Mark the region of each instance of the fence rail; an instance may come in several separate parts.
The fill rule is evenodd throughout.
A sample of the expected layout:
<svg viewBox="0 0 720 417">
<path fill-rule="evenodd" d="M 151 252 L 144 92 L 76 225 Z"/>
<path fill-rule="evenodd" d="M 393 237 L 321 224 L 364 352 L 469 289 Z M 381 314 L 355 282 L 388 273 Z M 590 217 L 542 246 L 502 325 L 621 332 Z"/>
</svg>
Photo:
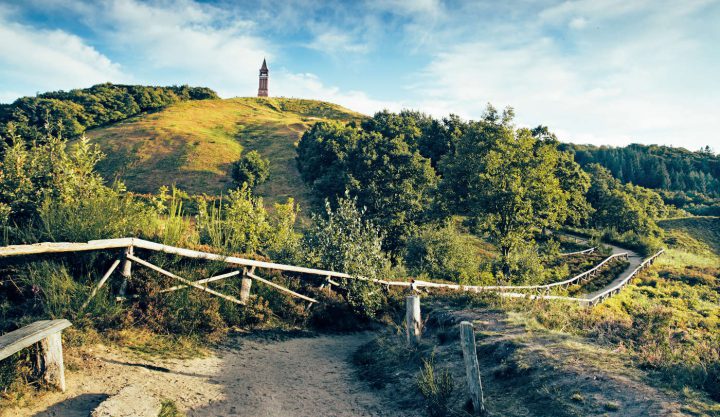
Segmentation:
<svg viewBox="0 0 720 417">
<path fill-rule="evenodd" d="M 590 254 L 594 252 L 597 248 L 596 247 L 592 247 L 584 250 L 574 252 L 566 253 L 562 253 L 558 256 L 569 256 L 583 254 Z"/>
<path fill-rule="evenodd" d="M 95 240 L 85 243 L 49 242 L 27 245 L 17 245 L 0 247 L 0 258 L 15 256 L 114 249 L 126 249 L 125 259 L 156 270 L 157 267 L 132 255 L 132 248 L 156 251 L 190 258 L 224 262 L 233 265 L 245 267 L 275 270 L 321 276 L 326 278 L 325 282 L 334 285 L 339 285 L 331 278 L 362 280 L 388 286 L 409 287 L 414 289 L 423 287 L 428 288 L 443 288 L 455 290 L 478 292 L 498 292 L 507 297 L 527 297 L 527 294 L 512 292 L 520 290 L 545 290 L 564 285 L 568 285 L 594 274 L 600 268 L 614 258 L 627 257 L 627 253 L 619 253 L 610 256 L 591 269 L 566 280 L 542 285 L 514 286 L 480 286 L 440 283 L 425 281 L 391 281 L 355 276 L 340 272 L 253 260 L 176 247 L 135 238 L 120 238 L 116 239 Z M 619 290 L 639 271 L 663 252 L 662 250 L 644 262 L 625 279 L 617 285 L 590 299 L 547 295 L 531 295 L 532 298 L 571 300 L 585 303 L 594 304 Z M 203 285 L 216 279 L 209 279 L 193 282 L 171 274 L 170 276 L 181 281 L 186 286 L 195 287 L 215 295 L 214 291 Z M 225 298 L 237 303 L 234 297 L 217 294 Z M 317 302 L 309 297 L 301 296 L 308 301 Z M 105 283 L 103 279 L 97 287 Z M 162 271 L 166 276 L 168 271 Z M 178 289 L 174 287 L 169 290 Z"/>
</svg>

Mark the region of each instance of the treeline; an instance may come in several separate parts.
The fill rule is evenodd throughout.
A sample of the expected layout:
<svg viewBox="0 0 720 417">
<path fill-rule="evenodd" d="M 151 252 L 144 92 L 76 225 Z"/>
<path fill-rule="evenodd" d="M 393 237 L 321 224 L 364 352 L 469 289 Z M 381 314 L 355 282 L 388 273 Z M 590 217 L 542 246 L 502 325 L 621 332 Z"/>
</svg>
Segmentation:
<svg viewBox="0 0 720 417">
<path fill-rule="evenodd" d="M 687 193 L 694 192 L 711 197 L 720 197 L 720 156 L 715 155 L 709 148 L 694 152 L 681 148 L 674 148 L 665 146 L 632 144 L 625 147 L 594 146 L 568 144 L 563 147 L 574 152 L 576 161 L 584 166 L 594 163 L 604 166 L 617 178 L 624 183 L 630 183 L 649 188 Z"/>
<path fill-rule="evenodd" d="M 365 217 L 378 227 L 383 235 L 383 248 L 399 263 L 405 262 L 414 272 L 447 270 L 456 276 L 468 275 L 467 266 L 453 266 L 452 259 L 466 259 L 466 245 L 449 224 L 451 218 L 464 217 L 467 229 L 490 240 L 500 251 L 499 260 L 486 268 L 468 274 L 476 277 L 487 273 L 499 280 L 515 282 L 542 279 L 541 250 L 536 244 L 547 230 L 564 226 L 594 227 L 610 230 L 619 238 L 652 247 L 661 233 L 654 220 L 674 212 L 655 191 L 642 187 L 622 184 L 600 165 L 588 165 L 587 173 L 547 128 L 541 126 L 534 129 L 518 128 L 513 125 L 513 110 L 508 108 L 502 113 L 490 106 L 478 121 L 465 121 L 456 116 L 438 119 L 413 111 L 394 113 L 383 111 L 360 123 L 320 122 L 304 134 L 298 145 L 297 164 L 303 180 L 310 186 L 319 201 L 333 201 L 346 195 L 357 200 L 358 205 L 365 208 Z"/>
<path fill-rule="evenodd" d="M 130 85 L 118 85 L 106 83 L 96 85 L 89 88 L 44 93 L 33 97 L 21 97 L 11 104 L 0 104 L 0 136 L 9 137 L 9 128 L 27 141 L 40 140 L 46 135 L 45 126 L 50 123 L 57 128 L 59 134 L 66 138 L 74 138 L 91 128 L 119 121 L 143 112 L 156 110 L 180 101 L 211 99 L 218 98 L 217 94 L 211 89 L 204 87 L 175 86 L 165 87 Z"/>
</svg>

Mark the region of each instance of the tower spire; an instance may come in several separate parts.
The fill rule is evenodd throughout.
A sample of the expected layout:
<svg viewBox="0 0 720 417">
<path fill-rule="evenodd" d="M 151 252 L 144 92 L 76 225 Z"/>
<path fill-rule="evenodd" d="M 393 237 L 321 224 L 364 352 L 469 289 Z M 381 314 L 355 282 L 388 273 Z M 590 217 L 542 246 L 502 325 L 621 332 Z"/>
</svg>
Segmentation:
<svg viewBox="0 0 720 417">
<path fill-rule="evenodd" d="M 269 70 L 267 66 L 265 58 L 264 57 L 262 65 L 259 72 L 259 82 L 258 97 L 268 97 L 268 88 Z"/>
</svg>

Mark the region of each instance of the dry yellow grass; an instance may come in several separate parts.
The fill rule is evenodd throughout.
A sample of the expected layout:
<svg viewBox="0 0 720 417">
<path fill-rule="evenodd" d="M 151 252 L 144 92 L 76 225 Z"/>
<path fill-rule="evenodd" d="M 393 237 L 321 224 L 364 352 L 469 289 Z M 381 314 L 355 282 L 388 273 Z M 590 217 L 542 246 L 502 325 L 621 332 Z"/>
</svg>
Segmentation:
<svg viewBox="0 0 720 417">
<path fill-rule="evenodd" d="M 229 174 L 231 164 L 238 159 L 243 149 L 256 150 L 271 161 L 271 177 L 258 191 L 270 203 L 292 197 L 305 202 L 309 194 L 300 178 L 295 165 L 295 145 L 302 133 L 320 120 L 356 120 L 364 116 L 333 104 L 311 100 L 275 98 L 232 98 L 234 99 L 191 101 L 176 104 L 156 113 L 144 114 L 110 126 L 91 130 L 88 135 L 92 142 L 97 143 L 107 156 L 98 168 L 108 181 L 119 177 L 131 191 L 143 193 L 156 192 L 160 186 L 173 184 L 193 194 L 220 194 L 232 185 Z"/>
</svg>

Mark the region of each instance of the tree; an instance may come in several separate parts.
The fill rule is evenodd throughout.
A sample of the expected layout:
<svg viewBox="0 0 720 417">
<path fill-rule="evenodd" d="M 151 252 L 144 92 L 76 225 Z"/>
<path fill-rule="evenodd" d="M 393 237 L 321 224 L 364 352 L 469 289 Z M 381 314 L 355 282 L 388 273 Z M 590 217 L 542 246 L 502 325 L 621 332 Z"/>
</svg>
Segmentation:
<svg viewBox="0 0 720 417">
<path fill-rule="evenodd" d="M 568 217 L 570 192 L 563 189 L 560 175 L 574 170 L 560 167 L 568 162 L 554 143 L 536 139 L 529 129 L 515 129 L 511 123 L 513 118 L 512 109 L 506 109 L 501 116 L 493 107 L 489 106 L 483 119 L 477 122 L 471 122 L 466 132 L 458 141 L 454 152 L 446 157 L 441 165 L 443 176 L 443 190 L 458 212 L 477 217 L 482 228 L 501 250 L 501 269 L 506 280 L 510 278 L 510 258 L 511 252 L 532 239 L 539 229 L 557 226 Z"/>
<path fill-rule="evenodd" d="M 317 123 L 312 129 L 304 134 L 299 143 L 297 161 L 301 176 L 319 198 L 333 201 L 347 193 L 357 200 L 358 205 L 365 208 L 364 215 L 385 233 L 384 249 L 396 252 L 418 224 L 424 220 L 433 201 L 433 196 L 438 180 L 429 160 L 405 142 L 403 134 L 387 137 L 378 132 L 368 132 L 354 126 L 335 123 Z"/>
<path fill-rule="evenodd" d="M 592 179 L 590 188 L 587 194 L 587 199 L 595 210 L 591 218 L 591 223 L 594 227 L 613 229 L 621 233 L 632 232 L 642 236 L 655 235 L 661 232 L 652 218 L 666 215 L 668 210 L 659 195 L 651 190 L 629 184 L 624 185 L 617 179 L 613 177 L 610 171 L 598 164 L 592 164 L 585 167 Z"/>
<path fill-rule="evenodd" d="M 256 187 L 266 181 L 269 176 L 269 160 L 261 156 L 257 151 L 253 150 L 243 154 L 240 160 L 236 161 L 232 166 L 231 176 L 233 180 L 238 186 L 242 186 L 246 182 L 251 189 Z"/>
</svg>

